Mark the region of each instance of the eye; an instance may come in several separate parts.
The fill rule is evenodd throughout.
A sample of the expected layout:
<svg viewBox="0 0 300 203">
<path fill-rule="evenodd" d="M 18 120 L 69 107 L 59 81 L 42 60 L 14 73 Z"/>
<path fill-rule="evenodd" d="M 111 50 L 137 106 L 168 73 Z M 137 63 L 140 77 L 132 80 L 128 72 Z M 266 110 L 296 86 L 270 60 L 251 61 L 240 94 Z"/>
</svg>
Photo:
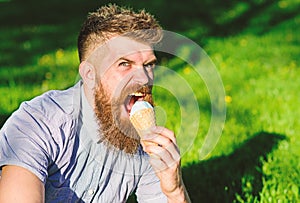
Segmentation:
<svg viewBox="0 0 300 203">
<path fill-rule="evenodd" d="M 128 70 L 131 66 L 131 64 L 129 62 L 125 61 L 121 62 L 118 64 L 118 67 L 122 70 Z"/>
<path fill-rule="evenodd" d="M 156 63 L 147 63 L 149 64 L 145 64 L 144 67 L 145 69 L 150 70 L 154 69 L 156 65 Z"/>
<path fill-rule="evenodd" d="M 120 61 L 119 66 L 128 66 L 131 65 L 127 62 L 121 62 Z"/>
</svg>

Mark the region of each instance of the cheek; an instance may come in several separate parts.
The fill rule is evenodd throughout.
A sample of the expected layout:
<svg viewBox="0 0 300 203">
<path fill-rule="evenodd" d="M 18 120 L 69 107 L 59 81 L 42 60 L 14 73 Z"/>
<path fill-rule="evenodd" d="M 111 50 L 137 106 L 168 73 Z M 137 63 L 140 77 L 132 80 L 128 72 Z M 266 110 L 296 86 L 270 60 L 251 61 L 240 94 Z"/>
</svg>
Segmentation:
<svg viewBox="0 0 300 203">
<path fill-rule="evenodd" d="M 101 82 L 103 86 L 106 91 L 107 94 L 111 97 L 116 94 L 117 94 L 117 91 L 120 81 L 123 79 L 119 76 L 106 74 L 107 76 L 101 78 Z"/>
</svg>

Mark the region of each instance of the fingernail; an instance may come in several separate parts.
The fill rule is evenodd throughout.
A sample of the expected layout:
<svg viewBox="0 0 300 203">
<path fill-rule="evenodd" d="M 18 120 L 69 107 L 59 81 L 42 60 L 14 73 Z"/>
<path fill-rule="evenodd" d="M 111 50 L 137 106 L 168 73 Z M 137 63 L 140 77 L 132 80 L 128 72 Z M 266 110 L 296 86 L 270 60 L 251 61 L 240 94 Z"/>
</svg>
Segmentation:
<svg viewBox="0 0 300 203">
<path fill-rule="evenodd" d="M 155 126 L 153 126 L 148 129 L 151 131 L 155 131 L 157 127 Z"/>
<path fill-rule="evenodd" d="M 149 131 L 147 132 L 143 135 L 143 140 L 147 140 L 153 138 L 152 132 L 151 134 Z"/>
</svg>

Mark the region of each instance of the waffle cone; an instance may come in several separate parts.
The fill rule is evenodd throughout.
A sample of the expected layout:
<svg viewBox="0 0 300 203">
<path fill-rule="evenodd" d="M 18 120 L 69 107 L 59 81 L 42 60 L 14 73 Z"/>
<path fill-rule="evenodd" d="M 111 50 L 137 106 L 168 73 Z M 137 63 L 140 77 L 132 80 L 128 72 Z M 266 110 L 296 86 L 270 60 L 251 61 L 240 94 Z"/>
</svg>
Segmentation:
<svg viewBox="0 0 300 203">
<path fill-rule="evenodd" d="M 137 131 L 140 137 L 143 138 L 143 136 L 147 131 L 150 128 L 156 125 L 155 116 L 154 110 L 151 108 L 147 108 L 136 112 L 136 113 L 130 116 L 130 120 L 133 125 Z"/>
</svg>

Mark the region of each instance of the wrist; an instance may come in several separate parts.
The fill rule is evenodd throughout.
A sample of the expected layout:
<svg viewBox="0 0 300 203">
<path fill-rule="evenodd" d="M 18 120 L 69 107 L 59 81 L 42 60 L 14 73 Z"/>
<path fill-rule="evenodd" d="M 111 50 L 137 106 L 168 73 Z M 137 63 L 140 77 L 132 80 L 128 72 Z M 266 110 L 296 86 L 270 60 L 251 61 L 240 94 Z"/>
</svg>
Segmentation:
<svg viewBox="0 0 300 203">
<path fill-rule="evenodd" d="M 184 186 L 185 185 L 183 185 L 179 187 L 173 191 L 171 193 L 167 194 L 166 195 L 168 199 L 168 202 L 177 203 L 189 203 L 190 201 L 189 197 L 188 196 L 187 192 Z"/>
</svg>

